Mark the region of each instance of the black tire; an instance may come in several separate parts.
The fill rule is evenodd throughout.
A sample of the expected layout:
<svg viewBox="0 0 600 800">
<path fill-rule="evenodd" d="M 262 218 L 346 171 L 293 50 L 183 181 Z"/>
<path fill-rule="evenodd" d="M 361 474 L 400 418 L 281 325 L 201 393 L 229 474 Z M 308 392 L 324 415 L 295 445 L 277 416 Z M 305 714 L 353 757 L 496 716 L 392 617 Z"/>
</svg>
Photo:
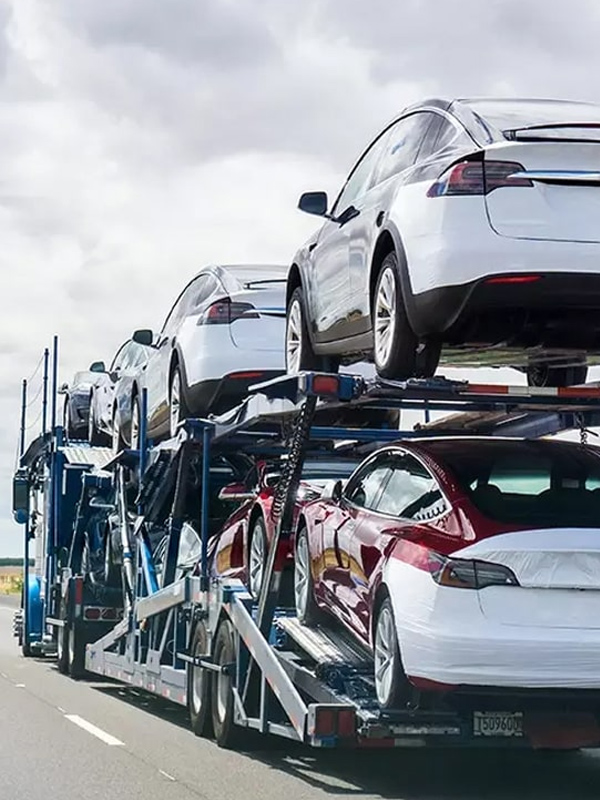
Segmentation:
<svg viewBox="0 0 600 800">
<path fill-rule="evenodd" d="M 322 619 L 322 613 L 316 603 L 314 595 L 314 581 L 312 573 L 307 531 L 306 526 L 301 526 L 298 531 L 296 538 L 294 566 L 294 598 L 297 616 L 301 623 L 308 626 L 318 624 Z M 306 548 L 304 555 L 302 549 Z"/>
<path fill-rule="evenodd" d="M 381 709 L 399 709 L 405 706 L 410 692 L 410 685 L 405 675 L 401 659 L 396 630 L 393 611 L 390 599 L 386 597 L 379 608 L 374 629 L 374 665 L 376 696 Z M 387 653 L 391 662 L 389 666 L 390 672 L 386 673 L 388 680 L 384 681 L 381 677 L 384 673 L 378 671 L 378 666 L 383 660 L 383 652 L 379 647 L 384 633 L 389 645 Z"/>
<path fill-rule="evenodd" d="M 527 382 L 529 386 L 538 387 L 553 387 L 557 388 L 562 387 L 574 386 L 585 383 L 587 378 L 588 369 L 585 357 L 581 357 L 573 360 L 581 363 L 573 363 L 568 366 L 562 366 L 558 364 L 554 366 L 542 363 L 534 363 L 528 366 L 527 371 Z"/>
<path fill-rule="evenodd" d="M 68 395 L 65 399 L 63 410 L 63 423 L 64 435 L 68 442 L 76 438 L 76 432 L 72 425 L 70 411 L 70 407 Z"/>
<path fill-rule="evenodd" d="M 24 642 L 23 642 L 21 646 L 21 652 L 23 656 L 23 657 L 28 658 L 32 657 L 33 653 L 30 645 Z"/>
<path fill-rule="evenodd" d="M 90 397 L 90 405 L 88 421 L 88 441 L 91 446 L 109 446 L 111 442 L 107 434 L 98 430 L 95 420 L 93 410 L 92 397 Z"/>
<path fill-rule="evenodd" d="M 188 663 L 188 691 L 187 702 L 192 731 L 196 736 L 208 738 L 212 736 L 211 699 L 211 683 L 212 673 Z M 208 637 L 206 627 L 203 622 L 198 622 L 193 633 L 190 649 L 190 655 L 194 657 L 208 656 Z"/>
<path fill-rule="evenodd" d="M 239 747 L 246 731 L 234 723 L 234 698 L 232 690 L 232 675 L 224 672 L 214 674 L 211 683 L 211 715 L 215 739 L 218 745 L 223 748 L 234 749 Z M 214 643 L 213 658 L 213 663 L 220 666 L 231 665 L 236 661 L 236 649 L 233 628 L 229 619 L 223 619 L 218 627 Z"/>
<path fill-rule="evenodd" d="M 76 623 L 69 627 L 64 627 L 68 632 L 67 647 L 69 654 L 69 674 L 72 679 L 77 680 L 81 679 L 86 675 L 85 664 L 85 654 L 86 640 L 81 626 Z"/>
<path fill-rule="evenodd" d="M 182 372 L 179 364 L 175 364 L 172 370 L 169 385 L 169 417 L 170 421 L 169 434 L 172 439 L 176 434 L 174 427 L 175 418 L 174 399 L 174 389 L 178 381 L 180 390 L 179 394 L 178 407 L 176 414 L 178 424 L 189 417 L 189 411 L 186 400 L 186 387 Z"/>
<path fill-rule="evenodd" d="M 112 419 L 112 450 L 115 455 L 126 449 L 126 443 L 122 434 L 120 415 L 118 408 L 115 406 Z"/>
<path fill-rule="evenodd" d="M 305 300 L 303 291 L 301 287 L 297 287 L 292 294 L 287 308 L 286 321 L 285 348 L 286 368 L 289 373 L 305 371 L 324 371 L 327 365 L 331 371 L 336 372 L 339 365 L 337 360 L 329 359 L 329 363 L 315 353 L 313 349 L 308 330 Z"/>
<path fill-rule="evenodd" d="M 60 673 L 65 675 L 69 674 L 69 654 L 68 629 L 66 625 L 58 629 L 57 642 L 57 666 Z"/>
<path fill-rule="evenodd" d="M 130 435 L 130 443 L 131 449 L 139 449 L 139 443 L 134 441 L 134 421 L 135 415 L 137 412 L 138 426 L 138 437 L 140 433 L 139 426 L 141 423 L 141 402 L 138 394 L 135 394 L 132 400 L 131 422 Z"/>
<path fill-rule="evenodd" d="M 117 562 L 113 551 L 110 527 L 106 533 L 104 541 L 104 556 L 103 579 L 104 583 L 107 588 L 122 589 L 122 569 L 121 564 Z"/>
<path fill-rule="evenodd" d="M 253 520 L 248 543 L 247 572 L 248 570 L 248 588 L 250 592 L 255 599 L 259 597 L 264 577 L 264 572 L 269 550 L 265 523 L 262 514 L 258 514 Z M 262 552 L 262 569 L 258 585 L 253 585 L 253 546 L 257 546 L 259 551 Z"/>
<path fill-rule="evenodd" d="M 395 252 L 391 252 L 384 258 L 377 278 L 371 311 L 373 323 L 373 358 L 378 375 L 384 378 L 402 380 L 416 376 L 418 371 L 417 353 L 418 349 L 418 340 L 410 325 L 406 311 L 399 274 L 398 260 Z M 380 295 L 387 297 L 392 306 L 388 313 L 378 311 Z M 425 365 L 428 371 L 432 372 L 434 358 L 430 357 Z M 384 330 L 388 331 L 387 346 L 384 346 L 385 339 Z"/>
</svg>

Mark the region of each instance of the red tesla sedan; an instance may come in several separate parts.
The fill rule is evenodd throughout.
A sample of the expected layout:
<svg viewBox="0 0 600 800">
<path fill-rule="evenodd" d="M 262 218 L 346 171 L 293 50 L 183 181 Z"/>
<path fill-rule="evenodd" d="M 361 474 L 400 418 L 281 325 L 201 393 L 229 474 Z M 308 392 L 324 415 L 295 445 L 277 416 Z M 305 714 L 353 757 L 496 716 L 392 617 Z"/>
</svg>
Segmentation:
<svg viewBox="0 0 600 800">
<path fill-rule="evenodd" d="M 414 441 L 386 447 L 365 459 L 348 480 L 302 508 L 296 528 L 294 582 L 296 607 L 300 620 L 309 625 L 324 615 L 334 618 L 373 653 L 375 686 L 380 706 L 390 708 L 405 704 L 411 685 L 423 689 L 449 690 L 466 687 L 599 689 L 600 681 L 600 449 L 563 441 L 448 438 Z"/>
</svg>

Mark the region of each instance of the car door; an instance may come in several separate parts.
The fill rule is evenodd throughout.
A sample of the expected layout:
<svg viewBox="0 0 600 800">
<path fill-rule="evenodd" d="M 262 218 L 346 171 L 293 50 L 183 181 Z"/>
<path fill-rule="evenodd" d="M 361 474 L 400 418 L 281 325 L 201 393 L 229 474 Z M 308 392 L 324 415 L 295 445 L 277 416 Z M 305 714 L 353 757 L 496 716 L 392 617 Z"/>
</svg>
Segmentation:
<svg viewBox="0 0 600 800">
<path fill-rule="evenodd" d="M 110 431 L 112 426 L 113 413 L 114 407 L 115 385 L 119 378 L 125 359 L 127 358 L 128 348 L 130 341 L 127 341 L 119 348 L 112 361 L 107 374 L 103 376 L 103 380 L 98 385 L 96 389 L 97 394 L 98 426 L 105 431 Z"/>
<path fill-rule="evenodd" d="M 372 457 L 356 471 L 349 481 L 338 506 L 327 520 L 323 532 L 323 561 L 324 565 L 323 586 L 334 611 L 349 628 L 358 633 L 360 627 L 356 609 L 358 598 L 356 587 L 362 576 L 356 574 L 359 566 L 351 555 L 351 544 L 356 526 L 362 524 L 363 516 L 376 506 L 377 500 L 389 474 L 389 457 L 386 453 Z"/>
<path fill-rule="evenodd" d="M 355 333 L 349 278 L 348 253 L 353 221 L 356 215 L 356 205 L 368 185 L 378 154 L 377 139 L 361 157 L 353 169 L 333 206 L 329 219 L 323 225 L 314 244 L 309 246 L 308 280 L 306 284 L 311 318 L 316 327 L 315 336 L 318 341 L 323 342 L 347 338 Z"/>
<path fill-rule="evenodd" d="M 154 436 L 162 434 L 168 428 L 169 416 L 169 373 L 173 349 L 175 345 L 177 332 L 185 313 L 194 285 L 198 278 L 194 278 L 183 290 L 172 307 L 158 335 L 144 370 L 144 381 L 148 396 L 148 425 L 149 433 Z"/>
<path fill-rule="evenodd" d="M 358 635 L 368 643 L 370 638 L 373 594 L 379 584 L 382 567 L 391 542 L 402 534 L 402 530 L 410 528 L 412 536 L 424 533 L 429 522 L 445 515 L 450 509 L 439 484 L 427 468 L 411 454 L 397 450 L 390 459 L 388 475 L 372 511 L 362 513 L 353 530 L 349 547 L 349 558 L 354 565 L 352 591 L 355 596 L 354 607 L 356 618 L 355 623 Z"/>
<path fill-rule="evenodd" d="M 433 112 L 423 111 L 403 117 L 388 128 L 381 138 L 377 149 L 378 159 L 373 169 L 368 186 L 356 202 L 356 215 L 349 229 L 348 256 L 351 302 L 355 317 L 355 330 L 361 334 L 369 333 L 372 326 L 370 302 L 370 269 L 376 244 L 399 185 L 410 180 L 422 144 L 430 126 L 437 116 Z"/>
</svg>

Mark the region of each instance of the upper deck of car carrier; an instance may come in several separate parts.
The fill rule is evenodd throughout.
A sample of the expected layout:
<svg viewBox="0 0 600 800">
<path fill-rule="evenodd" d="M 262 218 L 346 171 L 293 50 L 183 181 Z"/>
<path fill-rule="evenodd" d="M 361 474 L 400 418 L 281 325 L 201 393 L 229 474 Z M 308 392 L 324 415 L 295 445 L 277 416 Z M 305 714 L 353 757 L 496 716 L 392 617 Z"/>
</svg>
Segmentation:
<svg viewBox="0 0 600 800">
<path fill-rule="evenodd" d="M 486 692 L 433 702 L 415 689 L 406 707 L 392 711 L 379 710 L 374 691 L 372 654 L 334 626 L 302 626 L 284 598 L 280 544 L 293 535 L 293 509 L 304 460 L 352 452 L 361 454 L 383 443 L 416 437 L 466 435 L 537 437 L 578 429 L 584 442 L 588 429 L 600 424 L 600 386 L 541 389 L 476 384 L 439 378 L 398 382 L 316 373 L 303 373 L 258 384 L 240 406 L 219 418 L 184 420 L 176 439 L 148 446 L 142 418 L 141 449 L 114 454 L 79 443 L 63 444 L 60 426 L 41 442 L 36 456 L 23 460 L 18 476 L 26 482 L 42 456 L 52 476 L 50 501 L 56 520 L 48 550 L 56 558 L 58 547 L 68 547 L 69 555 L 48 583 L 44 608 L 46 637 L 59 644 L 59 656 L 66 664 L 68 644 L 80 659 L 79 670 L 117 679 L 189 707 L 195 733 L 206 736 L 212 727 L 220 745 L 235 746 L 247 728 L 285 736 L 317 746 L 580 746 L 592 737 L 580 720 L 592 710 L 600 711 L 600 692 Z M 229 452 L 282 461 L 273 506 L 277 531 L 270 548 L 260 597 L 254 599 L 241 582 L 216 576 L 210 565 L 211 465 L 215 457 Z M 90 566 L 90 527 L 109 523 L 118 527 L 123 553 L 118 586 L 102 587 Z M 336 425 L 336 410 L 350 410 L 365 421 L 374 410 L 422 411 L 424 422 L 407 430 Z M 177 580 L 177 557 L 182 526 L 190 519 L 189 486 L 199 495 L 194 514 L 203 547 L 194 572 Z M 151 542 L 158 528 L 168 539 L 159 581 Z M 65 492 L 68 464 L 78 464 L 77 489 Z M 219 703 L 221 715 L 216 722 L 209 709 Z M 494 728 L 489 719 L 503 719 L 504 728 Z M 321 413 L 327 412 L 327 425 L 318 424 Z"/>
</svg>

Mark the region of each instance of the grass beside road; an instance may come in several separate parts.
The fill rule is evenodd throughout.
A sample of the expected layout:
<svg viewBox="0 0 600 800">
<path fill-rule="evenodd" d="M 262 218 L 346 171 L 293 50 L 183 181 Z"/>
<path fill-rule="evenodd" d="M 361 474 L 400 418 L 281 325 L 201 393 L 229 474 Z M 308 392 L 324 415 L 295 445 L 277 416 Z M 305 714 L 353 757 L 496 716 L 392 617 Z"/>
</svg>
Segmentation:
<svg viewBox="0 0 600 800">
<path fill-rule="evenodd" d="M 0 595 L 11 595 L 20 594 L 22 587 L 22 568 L 10 566 L 8 567 L 0 567 Z"/>
</svg>

